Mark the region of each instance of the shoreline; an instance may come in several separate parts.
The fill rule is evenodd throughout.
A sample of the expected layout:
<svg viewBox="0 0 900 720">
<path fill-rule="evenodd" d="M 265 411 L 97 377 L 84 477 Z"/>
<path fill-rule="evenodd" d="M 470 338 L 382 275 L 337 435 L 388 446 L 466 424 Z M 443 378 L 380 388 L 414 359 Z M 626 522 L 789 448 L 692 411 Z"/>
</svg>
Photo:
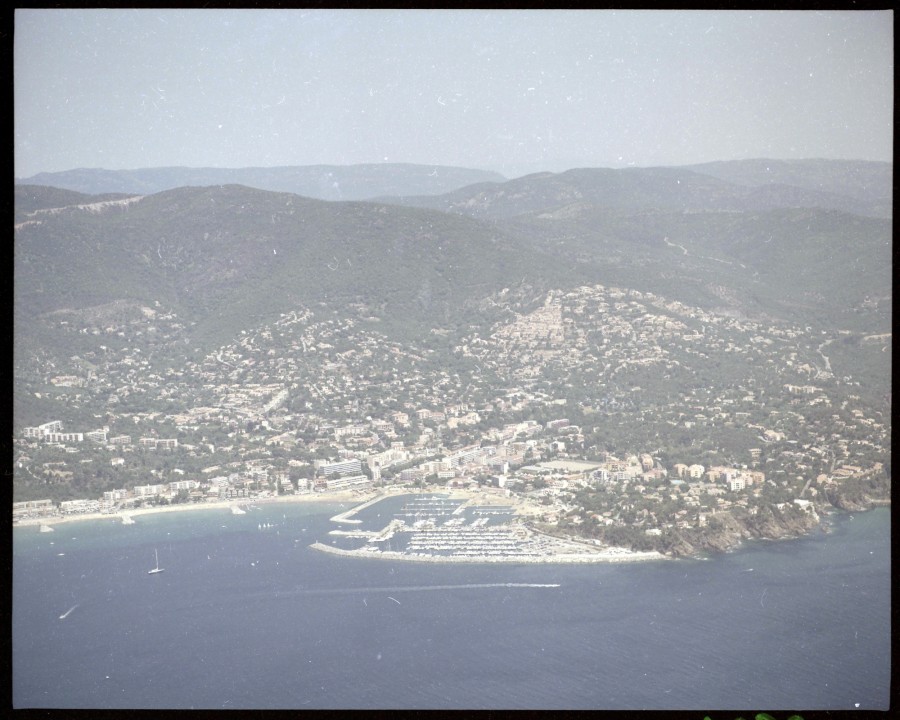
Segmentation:
<svg viewBox="0 0 900 720">
<path fill-rule="evenodd" d="M 502 496 L 482 490 L 405 488 L 393 486 L 368 491 L 349 490 L 332 493 L 314 493 L 256 498 L 243 498 L 200 503 L 183 503 L 140 508 L 109 513 L 91 513 L 27 518 L 13 522 L 13 528 L 22 527 L 49 526 L 71 522 L 110 519 L 122 524 L 125 519 L 156 513 L 184 512 L 208 510 L 225 510 L 236 506 L 281 503 L 325 504 L 352 503 L 351 507 L 330 518 L 333 523 L 354 525 L 361 522 L 353 517 L 355 513 L 383 499 L 398 495 L 439 494 L 452 499 L 463 500 L 465 505 L 502 505 L 511 508 L 517 517 L 526 518 L 540 513 L 542 509 L 525 499 Z M 615 563 L 678 559 L 678 556 L 654 551 L 642 552 L 624 549 L 609 552 L 605 550 L 590 550 L 586 552 L 561 553 L 542 556 L 448 556 L 407 554 L 391 551 L 345 550 L 318 543 L 309 547 L 322 551 L 344 556 L 371 559 L 387 559 L 417 562 L 520 563 Z M 890 499 L 871 501 L 865 509 L 850 511 L 835 507 L 828 515 L 848 514 L 892 506 Z M 579 538 L 562 538 L 530 528 L 529 532 L 542 535 L 562 544 L 583 543 Z M 707 552 L 700 551 L 682 556 L 691 559 L 707 559 Z M 740 542 L 720 552 L 731 552 L 739 548 L 744 542 Z M 776 541 L 790 538 L 761 538 L 752 539 Z M 812 528 L 798 537 L 812 535 Z M 821 520 L 815 527 L 821 528 L 823 524 Z"/>
<path fill-rule="evenodd" d="M 458 499 L 465 499 L 471 502 L 478 499 L 487 504 L 503 504 L 514 506 L 518 510 L 528 505 L 520 499 L 510 503 L 511 499 L 501 498 L 487 494 L 482 491 L 472 493 L 458 490 L 424 490 L 419 488 L 390 487 L 364 492 L 348 490 L 331 493 L 311 493 L 275 496 L 260 498 L 242 498 L 196 503 L 182 503 L 139 508 L 108 513 L 95 512 L 91 513 L 29 517 L 12 521 L 13 528 L 45 525 L 50 526 L 58 524 L 88 520 L 116 519 L 120 522 L 125 516 L 136 517 L 149 514 L 165 512 L 183 512 L 229 508 L 233 506 L 268 504 L 277 502 L 298 503 L 353 503 L 352 507 L 340 513 L 349 516 L 367 505 L 382 499 L 396 495 L 432 494 L 439 493 Z"/>
<path fill-rule="evenodd" d="M 110 519 L 121 523 L 125 517 L 137 517 L 150 514 L 225 509 L 229 509 L 234 506 L 270 504 L 282 502 L 291 503 L 325 503 L 368 502 L 374 498 L 363 498 L 348 491 L 330 494 L 317 493 L 313 494 L 276 496 L 263 498 L 243 498 L 236 500 L 219 501 L 199 503 L 181 503 L 173 505 L 163 505 L 118 511 L 111 513 L 90 513 L 28 518 L 13 522 L 13 528 L 45 525 L 50 526 L 72 522 Z"/>
</svg>

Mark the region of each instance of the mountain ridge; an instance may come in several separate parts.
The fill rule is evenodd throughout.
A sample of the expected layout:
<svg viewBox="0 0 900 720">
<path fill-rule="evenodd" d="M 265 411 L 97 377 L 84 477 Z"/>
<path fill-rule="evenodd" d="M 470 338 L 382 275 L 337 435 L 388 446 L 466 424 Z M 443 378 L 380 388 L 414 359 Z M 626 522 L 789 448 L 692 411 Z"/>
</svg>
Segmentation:
<svg viewBox="0 0 900 720">
<path fill-rule="evenodd" d="M 849 195 L 769 183 L 750 187 L 680 168 L 630 169 L 575 169 L 562 174 L 539 173 L 503 183 L 482 183 L 422 201 L 440 208 L 363 201 L 329 201 L 232 184 L 170 189 L 144 196 L 74 194 L 65 190 L 18 184 L 15 189 L 15 318 L 21 329 L 54 311 L 103 306 L 115 302 L 163 303 L 194 324 L 197 338 L 216 343 L 239 332 L 243 324 L 300 306 L 325 305 L 340 313 L 353 306 L 391 326 L 402 336 L 478 322 L 485 298 L 503 289 L 518 286 L 544 290 L 598 282 L 657 293 L 701 307 L 746 316 L 878 332 L 890 321 L 891 220 L 851 213 L 844 207 Z M 798 207 L 796 197 L 815 197 L 824 207 Z M 456 203 L 476 202 L 447 211 L 448 196 Z"/>
<path fill-rule="evenodd" d="M 124 170 L 110 170 L 99 168 L 81 168 L 58 172 L 42 172 L 27 178 L 16 178 L 15 184 L 49 186 L 90 194 L 109 193 L 152 194 L 177 187 L 239 184 L 277 192 L 287 192 L 323 200 L 363 200 L 378 195 L 405 194 L 416 188 L 419 192 L 441 194 L 456 188 L 487 180 L 503 181 L 505 177 L 491 171 L 447 166 L 404 163 L 385 163 L 381 164 L 288 166 L 236 168 L 196 168 L 181 166 Z"/>
<path fill-rule="evenodd" d="M 126 206 L 110 206 L 101 214 L 71 206 L 16 229 L 16 316 L 34 318 L 63 308 L 92 306 L 122 300 L 158 301 L 180 310 L 207 329 L 220 324 L 225 334 L 240 327 L 241 319 L 261 313 L 269 316 L 297 304 L 371 302 L 385 316 L 414 327 L 447 317 L 451 310 L 504 284 L 507 277 L 527 275 L 538 254 L 524 251 L 500 231 L 473 220 L 429 210 L 393 207 L 361 202 L 335 203 L 232 185 L 203 188 L 180 188 L 146 196 Z"/>
<path fill-rule="evenodd" d="M 759 169 L 766 161 L 753 162 L 749 167 L 736 160 L 736 165 L 716 166 L 711 173 L 702 166 L 609 169 L 605 168 L 578 168 L 559 173 L 537 173 L 499 183 L 483 183 L 458 189 L 444 195 L 379 197 L 377 201 L 417 207 L 425 207 L 483 218 L 506 218 L 528 212 L 547 211 L 575 201 L 589 202 L 614 210 L 649 208 L 690 212 L 699 210 L 752 211 L 782 207 L 820 207 L 876 217 L 892 217 L 892 173 L 889 165 L 881 163 L 811 163 L 813 176 L 799 179 L 804 165 L 791 166 L 790 173 L 773 162 L 777 172 L 761 176 Z M 852 191 L 844 191 L 839 179 L 853 174 Z"/>
</svg>

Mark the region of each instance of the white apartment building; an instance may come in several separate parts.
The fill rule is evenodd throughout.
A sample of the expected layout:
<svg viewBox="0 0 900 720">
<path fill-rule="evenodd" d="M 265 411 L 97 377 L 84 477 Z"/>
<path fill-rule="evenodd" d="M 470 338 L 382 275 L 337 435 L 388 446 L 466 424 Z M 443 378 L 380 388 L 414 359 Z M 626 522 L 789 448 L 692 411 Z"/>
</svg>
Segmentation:
<svg viewBox="0 0 900 720">
<path fill-rule="evenodd" d="M 79 442 L 83 442 L 84 438 L 84 433 L 72 433 L 50 432 L 45 434 L 44 434 L 42 439 L 47 442 L 54 443 Z"/>
<path fill-rule="evenodd" d="M 109 430 L 108 426 L 104 428 L 87 432 L 86 437 L 90 440 L 97 443 L 106 443 Z"/>
<path fill-rule="evenodd" d="M 134 486 L 134 494 L 136 498 L 144 498 L 162 495 L 166 492 L 167 486 L 163 484 L 153 484 L 155 485 Z"/>
<path fill-rule="evenodd" d="M 51 513 L 54 510 L 52 500 L 46 498 L 45 500 L 23 501 L 13 503 L 13 519 L 31 516 L 32 515 L 43 515 Z"/>
<path fill-rule="evenodd" d="M 334 474 L 342 475 L 361 474 L 361 462 L 357 457 L 345 460 L 331 463 L 317 461 L 316 468 L 321 474 L 327 477 Z"/>
<path fill-rule="evenodd" d="M 493 455 L 495 452 L 495 448 L 484 448 L 477 446 L 465 448 L 447 457 L 446 461 L 451 467 L 458 466 L 471 462 L 486 455 Z"/>
<path fill-rule="evenodd" d="M 325 480 L 325 485 L 328 490 L 340 490 L 366 486 L 372 482 L 366 475 L 359 474 L 359 475 L 346 476 L 330 477 Z"/>
<path fill-rule="evenodd" d="M 51 421 L 38 426 L 24 428 L 24 436 L 27 438 L 34 438 L 39 439 L 50 433 L 56 433 L 62 431 L 62 422 L 57 420 L 58 421 Z"/>
<path fill-rule="evenodd" d="M 103 502 L 107 505 L 111 505 L 118 501 L 126 499 L 129 492 L 123 488 L 124 489 L 117 489 L 103 492 Z"/>
<path fill-rule="evenodd" d="M 199 488 L 199 482 L 195 480 L 180 480 L 171 482 L 168 484 L 169 492 L 176 493 L 182 490 L 193 490 Z"/>
<path fill-rule="evenodd" d="M 94 512 L 99 512 L 101 503 L 97 500 L 78 499 L 76 500 L 64 501 L 60 503 L 60 511 L 65 514 L 76 514 Z"/>
</svg>

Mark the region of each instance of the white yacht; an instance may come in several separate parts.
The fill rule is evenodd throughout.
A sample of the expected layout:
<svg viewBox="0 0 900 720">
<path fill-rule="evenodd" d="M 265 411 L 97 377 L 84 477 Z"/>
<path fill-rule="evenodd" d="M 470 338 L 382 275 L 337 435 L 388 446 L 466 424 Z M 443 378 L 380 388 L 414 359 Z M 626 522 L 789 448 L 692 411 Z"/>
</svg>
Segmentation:
<svg viewBox="0 0 900 720">
<path fill-rule="evenodd" d="M 158 556 L 158 552 L 159 551 L 155 550 L 156 564 L 155 568 L 149 570 L 147 574 L 155 574 L 160 573 L 164 571 L 164 569 L 159 567 Z"/>
</svg>

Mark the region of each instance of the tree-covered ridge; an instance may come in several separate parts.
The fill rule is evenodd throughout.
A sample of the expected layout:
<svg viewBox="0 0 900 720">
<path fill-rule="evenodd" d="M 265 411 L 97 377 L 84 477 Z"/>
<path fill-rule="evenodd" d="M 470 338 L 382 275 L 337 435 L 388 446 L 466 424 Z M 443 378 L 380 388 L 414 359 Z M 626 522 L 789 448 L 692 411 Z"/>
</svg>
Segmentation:
<svg viewBox="0 0 900 720">
<path fill-rule="evenodd" d="M 277 192 L 287 192 L 317 199 L 341 201 L 366 199 L 381 195 L 399 195 L 411 193 L 442 194 L 464 186 L 486 181 L 503 182 L 503 176 L 494 172 L 467 168 L 396 163 L 296 166 L 243 168 L 200 168 L 178 167 L 148 168 L 129 170 L 79 169 L 60 172 L 42 173 L 17 181 L 23 184 L 50 186 L 91 194 L 115 192 L 122 193 L 151 194 L 179 187 L 237 184 Z"/>
<path fill-rule="evenodd" d="M 732 164 L 650 168 L 585 168 L 556 173 L 539 173 L 498 183 L 484 183 L 458 189 L 444 195 L 396 197 L 388 200 L 399 204 L 431 208 L 482 218 L 508 218 L 527 213 L 552 212 L 557 208 L 577 202 L 612 211 L 756 212 L 780 208 L 820 208 L 882 218 L 891 218 L 891 165 L 884 163 L 825 161 L 798 161 L 793 165 L 764 161 L 738 161 Z"/>
<path fill-rule="evenodd" d="M 545 213 L 522 216 L 502 223 L 505 230 L 533 246 L 553 250 L 562 262 L 591 266 L 596 281 L 658 293 L 691 304 L 746 316 L 874 332 L 887 329 L 891 321 L 892 282 L 891 278 L 892 222 L 823 209 L 776 209 L 763 212 L 609 212 L 593 205 L 577 203 L 560 209 L 550 217 Z"/>
<path fill-rule="evenodd" d="M 122 299 L 146 303 L 158 300 L 195 324 L 198 335 L 226 339 L 250 324 L 303 304 L 324 303 L 338 307 L 359 301 L 370 306 L 373 314 L 401 326 L 429 328 L 434 321 L 446 322 L 470 301 L 532 273 L 535 266 L 542 266 L 542 278 L 563 278 L 563 268 L 548 267 L 534 250 L 525 250 L 501 231 L 479 222 L 426 210 L 404 209 L 364 203 L 331 203 L 237 186 L 171 190 L 97 213 L 74 209 L 42 218 L 40 222 L 20 228 L 16 239 L 16 311 L 23 319 L 49 312 L 100 305 Z"/>
</svg>

